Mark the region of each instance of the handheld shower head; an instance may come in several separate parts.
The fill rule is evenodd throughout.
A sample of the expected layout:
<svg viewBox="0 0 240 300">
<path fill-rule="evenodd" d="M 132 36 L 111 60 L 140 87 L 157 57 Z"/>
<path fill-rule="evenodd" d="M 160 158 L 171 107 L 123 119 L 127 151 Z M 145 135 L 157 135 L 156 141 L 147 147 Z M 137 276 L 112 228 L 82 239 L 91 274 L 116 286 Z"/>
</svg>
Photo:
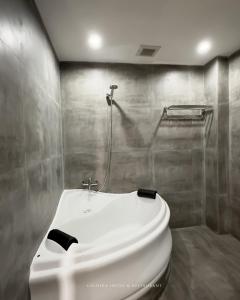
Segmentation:
<svg viewBox="0 0 240 300">
<path fill-rule="evenodd" d="M 109 94 L 106 95 L 106 100 L 108 105 L 111 106 L 112 102 L 110 97 L 112 96 Z"/>
<path fill-rule="evenodd" d="M 111 90 L 118 89 L 118 85 L 110 85 L 110 88 Z"/>
<path fill-rule="evenodd" d="M 115 89 L 118 89 L 118 85 L 110 85 L 110 90 L 111 90 L 110 94 L 108 94 L 107 93 L 106 98 L 108 105 L 110 105 L 111 107 L 112 104 L 114 92 Z"/>
</svg>

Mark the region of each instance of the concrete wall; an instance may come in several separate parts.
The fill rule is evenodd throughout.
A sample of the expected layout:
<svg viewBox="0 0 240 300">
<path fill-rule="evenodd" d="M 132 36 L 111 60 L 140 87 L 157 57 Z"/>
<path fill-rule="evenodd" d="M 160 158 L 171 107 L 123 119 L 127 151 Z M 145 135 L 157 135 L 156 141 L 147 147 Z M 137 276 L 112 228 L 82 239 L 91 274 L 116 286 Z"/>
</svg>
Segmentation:
<svg viewBox="0 0 240 300">
<path fill-rule="evenodd" d="M 229 185 L 229 166 L 228 162 L 229 156 L 229 107 L 228 84 L 228 60 L 225 58 L 216 58 L 205 66 L 205 95 L 207 104 L 212 105 L 214 109 L 214 114 L 208 118 L 213 117 L 211 124 L 211 129 L 205 139 L 205 169 L 206 191 L 206 224 L 212 229 L 220 233 L 229 232 L 231 219 L 230 214 Z"/>
<path fill-rule="evenodd" d="M 171 209 L 171 226 L 177 227 L 201 224 L 203 220 L 204 185 L 203 172 L 203 140 L 202 133 L 204 127 L 202 123 L 187 121 L 165 121 L 159 124 L 163 107 L 175 104 L 201 104 L 205 102 L 204 89 L 204 75 L 203 68 L 194 67 L 160 66 L 113 64 L 63 63 L 61 67 L 61 75 L 63 110 L 64 134 L 65 188 L 74 188 L 81 187 L 82 180 L 90 176 L 102 182 L 105 173 L 106 163 L 107 106 L 105 96 L 109 89 L 109 84 L 118 84 L 119 88 L 115 94 L 116 104 L 113 108 L 113 155 L 109 190 L 113 192 L 127 192 L 135 190 L 139 187 L 156 188 L 167 201 Z"/>
<path fill-rule="evenodd" d="M 240 51 L 232 56 L 229 60 L 229 97 L 230 101 L 229 105 L 230 129 L 230 185 L 231 207 L 231 214 L 232 212 L 231 221 L 231 231 L 233 235 L 240 239 Z"/>
<path fill-rule="evenodd" d="M 214 110 L 213 114 L 209 117 L 211 124 L 211 129 L 206 137 L 205 144 L 205 163 L 206 199 L 206 221 L 207 225 L 213 229 L 217 230 L 218 226 L 218 196 L 217 198 L 218 190 L 218 167 L 217 158 L 218 150 L 217 143 L 218 125 L 217 127 L 218 119 L 218 63 L 215 59 L 214 61 L 209 63 L 205 68 L 205 84 L 204 84 L 206 100 L 208 105 L 212 105 Z"/>
<path fill-rule="evenodd" d="M 61 120 L 60 87 L 58 63 L 43 29 L 40 23 L 38 15 L 34 6 L 29 0 L 0 0 L 0 263 L 1 267 L 0 276 L 0 299 L 9 300 L 18 300 L 28 299 L 28 279 L 30 263 L 41 240 L 53 216 L 63 185 L 61 134 Z"/>
</svg>

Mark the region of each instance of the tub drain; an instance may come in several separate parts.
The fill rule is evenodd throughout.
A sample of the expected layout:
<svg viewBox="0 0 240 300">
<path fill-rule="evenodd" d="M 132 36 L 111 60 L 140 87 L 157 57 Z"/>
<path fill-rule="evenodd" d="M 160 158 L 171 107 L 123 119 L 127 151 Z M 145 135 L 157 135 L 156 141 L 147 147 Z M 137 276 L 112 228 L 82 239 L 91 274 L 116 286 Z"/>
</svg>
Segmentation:
<svg viewBox="0 0 240 300">
<path fill-rule="evenodd" d="M 86 213 L 92 212 L 91 211 L 91 209 L 86 209 L 81 212 Z"/>
</svg>

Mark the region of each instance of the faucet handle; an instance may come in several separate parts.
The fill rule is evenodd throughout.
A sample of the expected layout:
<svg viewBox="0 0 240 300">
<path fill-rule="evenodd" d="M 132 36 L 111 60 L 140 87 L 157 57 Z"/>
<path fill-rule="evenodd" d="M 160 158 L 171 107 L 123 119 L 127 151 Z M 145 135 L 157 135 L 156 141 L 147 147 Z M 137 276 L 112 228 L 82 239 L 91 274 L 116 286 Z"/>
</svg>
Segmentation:
<svg viewBox="0 0 240 300">
<path fill-rule="evenodd" d="M 88 186 L 90 184 L 86 182 L 87 181 L 82 181 L 82 186 Z"/>
<path fill-rule="evenodd" d="M 91 186 L 98 186 L 98 181 L 94 181 L 96 182 L 91 183 Z"/>
<path fill-rule="evenodd" d="M 89 176 L 88 180 L 86 180 L 82 181 L 82 186 L 84 187 L 88 187 L 89 190 L 91 190 L 91 187 L 98 187 L 99 184 L 98 181 L 92 181 L 92 178 L 90 177 Z"/>
<path fill-rule="evenodd" d="M 95 187 L 97 189 L 99 185 L 98 181 L 95 181 L 89 185 L 92 187 Z"/>
</svg>

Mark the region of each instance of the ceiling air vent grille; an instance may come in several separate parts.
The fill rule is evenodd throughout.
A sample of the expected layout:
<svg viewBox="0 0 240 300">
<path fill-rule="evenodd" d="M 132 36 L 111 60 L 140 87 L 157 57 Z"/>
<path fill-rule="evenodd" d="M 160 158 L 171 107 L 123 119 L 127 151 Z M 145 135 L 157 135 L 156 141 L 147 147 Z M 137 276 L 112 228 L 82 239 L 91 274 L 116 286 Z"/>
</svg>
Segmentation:
<svg viewBox="0 0 240 300">
<path fill-rule="evenodd" d="M 161 47 L 159 46 L 142 45 L 141 45 L 138 50 L 137 52 L 137 56 L 152 57 L 154 57 L 157 53 Z"/>
</svg>

